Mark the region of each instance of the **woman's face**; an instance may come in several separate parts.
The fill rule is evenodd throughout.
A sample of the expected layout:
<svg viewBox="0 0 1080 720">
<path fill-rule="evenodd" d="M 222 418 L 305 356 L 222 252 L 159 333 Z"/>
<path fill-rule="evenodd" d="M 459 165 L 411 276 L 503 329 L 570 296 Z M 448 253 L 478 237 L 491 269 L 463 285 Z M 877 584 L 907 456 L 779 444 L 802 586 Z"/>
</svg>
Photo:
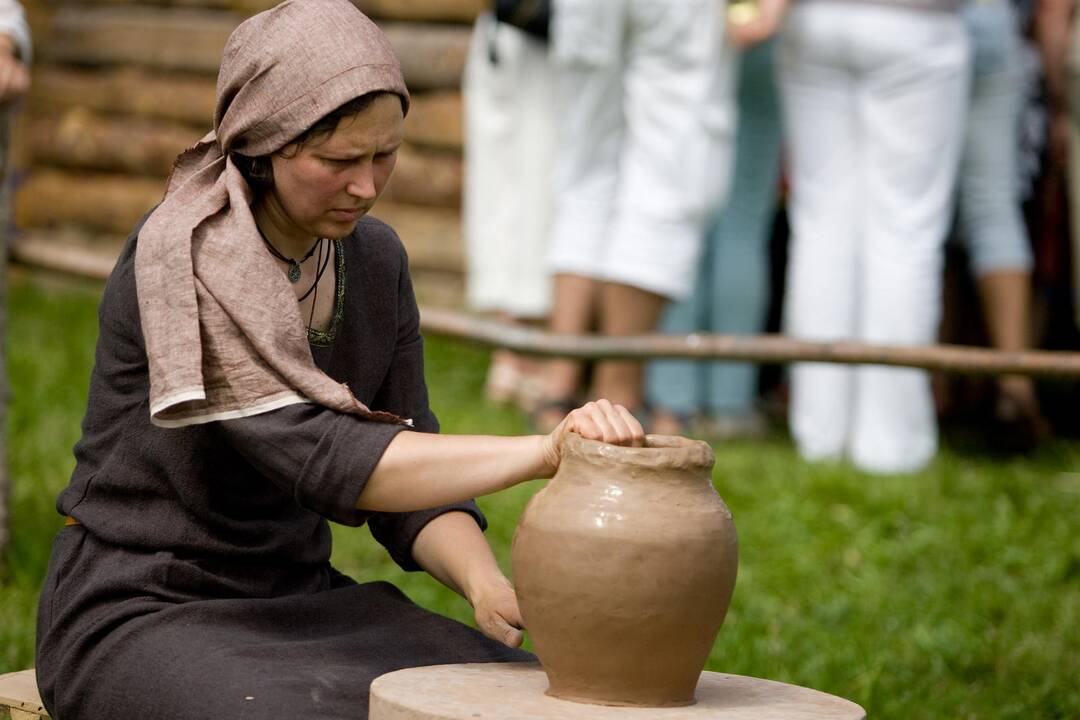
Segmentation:
<svg viewBox="0 0 1080 720">
<path fill-rule="evenodd" d="M 287 146 L 284 153 L 275 153 L 272 158 L 274 184 L 267 199 L 280 210 L 289 232 L 299 237 L 343 238 L 351 233 L 359 219 L 368 212 L 382 192 L 395 166 L 397 151 L 402 142 L 404 120 L 400 99 L 395 95 L 385 94 L 377 97 L 370 105 L 355 116 L 344 118 L 329 138 L 305 144 L 293 155 Z"/>
</svg>

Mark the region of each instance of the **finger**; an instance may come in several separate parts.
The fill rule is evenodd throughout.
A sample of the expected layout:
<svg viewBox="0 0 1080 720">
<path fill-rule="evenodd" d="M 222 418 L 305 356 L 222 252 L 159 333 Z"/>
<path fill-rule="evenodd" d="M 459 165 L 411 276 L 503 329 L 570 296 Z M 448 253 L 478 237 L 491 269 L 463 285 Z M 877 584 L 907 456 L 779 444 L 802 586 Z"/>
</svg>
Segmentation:
<svg viewBox="0 0 1080 720">
<path fill-rule="evenodd" d="M 600 429 L 601 433 L 596 439 L 601 440 L 606 443 L 613 444 L 618 444 L 618 433 L 611 420 L 610 414 L 612 410 L 611 405 L 607 400 L 599 400 L 587 404 L 584 408 L 588 412 L 595 423 Z"/>
<path fill-rule="evenodd" d="M 645 446 L 645 432 L 643 427 L 640 422 L 628 409 L 621 405 L 615 405 L 616 409 L 622 419 L 627 425 L 630 436 L 628 444 L 637 447 Z"/>
<path fill-rule="evenodd" d="M 569 423 L 567 430 L 576 432 L 584 438 L 594 440 L 603 440 L 603 428 L 599 423 L 595 413 L 591 410 L 588 404 L 587 405 L 577 409 L 572 412 L 568 419 Z"/>
<path fill-rule="evenodd" d="M 623 413 L 618 410 L 619 406 L 614 405 L 605 399 L 597 400 L 597 406 L 604 414 L 605 418 L 614 431 L 615 437 L 610 443 L 621 445 L 628 445 L 632 443 L 633 435 L 630 426 L 625 417 L 626 413 Z"/>
<path fill-rule="evenodd" d="M 516 648 L 522 644 L 524 636 L 521 630 L 508 622 L 500 615 L 496 613 L 492 613 L 489 617 L 486 622 L 481 625 L 482 631 L 489 637 L 510 647 Z"/>
</svg>

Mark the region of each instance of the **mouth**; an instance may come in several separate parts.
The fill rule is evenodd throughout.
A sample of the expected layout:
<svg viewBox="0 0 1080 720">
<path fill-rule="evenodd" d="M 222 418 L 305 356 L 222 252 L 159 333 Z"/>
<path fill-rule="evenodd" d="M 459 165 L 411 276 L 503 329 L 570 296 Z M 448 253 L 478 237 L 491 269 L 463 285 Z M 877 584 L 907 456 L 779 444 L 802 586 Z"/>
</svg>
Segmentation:
<svg viewBox="0 0 1080 720">
<path fill-rule="evenodd" d="M 330 216 L 338 220 L 356 220 L 367 211 L 363 208 L 336 208 L 329 212 Z"/>
</svg>

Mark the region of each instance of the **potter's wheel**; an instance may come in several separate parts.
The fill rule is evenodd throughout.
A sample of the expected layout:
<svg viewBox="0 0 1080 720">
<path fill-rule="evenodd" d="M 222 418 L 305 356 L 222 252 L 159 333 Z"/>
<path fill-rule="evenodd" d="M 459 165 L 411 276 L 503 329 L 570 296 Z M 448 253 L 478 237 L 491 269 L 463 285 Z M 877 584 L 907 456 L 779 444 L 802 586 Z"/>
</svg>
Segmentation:
<svg viewBox="0 0 1080 720">
<path fill-rule="evenodd" d="M 553 718 L 592 720 L 743 720 L 766 718 L 770 720 L 864 720 L 866 716 L 861 707 L 849 701 L 814 690 L 784 683 L 741 676 L 709 672 L 703 672 L 696 691 L 697 703 L 691 706 L 670 708 L 641 708 L 611 707 L 570 702 L 546 696 L 547 678 L 539 663 L 446 665 L 405 669 L 384 675 L 371 685 L 370 720 L 549 720 Z"/>
</svg>

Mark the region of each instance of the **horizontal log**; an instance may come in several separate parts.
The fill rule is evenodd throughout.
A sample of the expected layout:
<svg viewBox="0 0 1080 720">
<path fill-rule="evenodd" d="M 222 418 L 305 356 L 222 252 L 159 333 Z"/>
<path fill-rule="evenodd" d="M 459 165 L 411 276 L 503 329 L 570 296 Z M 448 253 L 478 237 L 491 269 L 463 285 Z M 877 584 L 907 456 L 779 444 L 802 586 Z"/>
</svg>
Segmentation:
<svg viewBox="0 0 1080 720">
<path fill-rule="evenodd" d="M 175 8 L 62 6 L 53 16 L 51 42 L 41 49 L 41 55 L 50 61 L 92 65 L 130 65 L 160 69 L 199 72 L 216 75 L 225 43 L 230 33 L 242 19 L 242 15 L 201 9 Z"/>
<path fill-rule="evenodd" d="M 395 230 L 407 249 L 411 266 L 423 270 L 459 273 L 464 272 L 464 245 L 462 236 L 460 213 L 454 210 L 380 201 L 371 212 L 372 216 L 383 220 Z"/>
<path fill-rule="evenodd" d="M 76 107 L 118 115 L 129 115 L 186 123 L 205 131 L 212 126 L 216 92 L 214 77 L 149 71 L 134 67 L 117 67 L 91 71 L 46 65 L 36 68 L 28 101 L 30 111 L 39 114 L 61 112 Z"/>
<path fill-rule="evenodd" d="M 1080 353 L 1040 351 L 1009 352 L 952 345 L 928 346 L 890 346 L 853 342 L 809 342 L 775 335 L 745 336 L 697 334 L 689 335 L 592 336 L 562 335 L 477 317 L 458 312 L 425 308 L 421 315 L 421 326 L 426 333 L 442 335 L 530 354 L 588 359 L 615 358 L 633 359 L 668 358 L 735 360 L 765 363 L 822 362 L 841 364 L 868 364 L 916 368 L 964 374 L 1022 374 L 1052 377 L 1080 377 Z"/>
<path fill-rule="evenodd" d="M 126 236 L 137 220 L 162 198 L 163 181 L 110 174 L 94 174 L 35 169 L 15 195 L 15 214 L 19 228 L 34 230 L 68 226 L 80 227 L 88 231 Z M 393 226 L 407 247 L 413 262 L 418 268 L 461 273 L 464 267 L 460 215 L 456 210 L 380 201 L 372 214 Z"/>
<path fill-rule="evenodd" d="M 25 182 L 17 190 L 14 203 L 16 222 L 20 228 L 37 229 L 69 225 L 126 236 L 139 218 L 148 210 L 161 200 L 164 188 L 163 180 L 113 174 L 79 173 L 37 168 L 30 172 Z"/>
<path fill-rule="evenodd" d="M 19 235 L 11 244 L 11 257 L 14 262 L 90 279 L 103 280 L 109 276 L 119 255 L 123 239 L 117 236 L 97 236 L 68 228 L 49 232 L 36 231 Z"/>
<path fill-rule="evenodd" d="M 38 116 L 24 126 L 24 142 L 32 162 L 86 170 L 113 171 L 166 178 L 178 153 L 198 142 L 203 132 L 186 125 L 128 117 L 107 117 L 76 107 L 60 113 Z"/>
<path fill-rule="evenodd" d="M 132 67 L 111 67 L 92 70 L 46 65 L 36 68 L 28 101 L 30 112 L 37 116 L 64 112 L 73 108 L 83 108 L 111 115 L 130 115 L 187 124 L 204 132 L 210 129 L 214 115 L 216 90 L 214 77 L 156 71 Z M 412 144 L 444 149 L 460 149 L 462 144 L 461 94 L 455 90 L 413 93 L 411 108 L 405 124 L 406 139 Z"/>
<path fill-rule="evenodd" d="M 406 145 L 401 149 L 396 167 L 382 198 L 390 202 L 454 208 L 460 207 L 463 181 L 463 164 L 460 154 L 447 152 L 432 152 L 412 148 Z"/>
<path fill-rule="evenodd" d="M 410 23 L 381 23 L 382 27 L 400 60 L 407 85 L 412 90 L 450 89 L 460 87 L 461 79 L 469 49 L 471 29 L 463 26 Z"/>
<path fill-rule="evenodd" d="M 50 42 L 40 50 L 46 60 L 83 65 L 123 65 L 216 75 L 226 39 L 243 17 L 240 13 L 184 8 L 62 6 L 53 16 Z M 390 22 L 382 25 L 401 62 L 407 83 L 413 89 L 458 88 L 468 50 L 470 29 L 465 26 Z"/>
<path fill-rule="evenodd" d="M 37 115 L 24 125 L 23 145 L 32 163 L 94 171 L 110 171 L 166 178 L 178 153 L 198 141 L 202 132 L 185 125 L 128 117 L 109 117 L 75 107 L 57 115 Z M 462 161 L 459 153 L 416 149 L 406 144 L 402 149 L 397 168 L 386 191 L 388 200 L 446 207 L 459 207 L 462 188 Z"/>
<path fill-rule="evenodd" d="M 414 267 L 411 271 L 411 278 L 417 302 L 422 305 L 435 307 L 460 309 L 464 307 L 465 297 L 464 277 L 459 273 L 440 271 L 432 271 Z"/>
<path fill-rule="evenodd" d="M 412 105 L 405 122 L 405 137 L 411 144 L 434 148 L 460 150 L 463 146 L 463 117 L 462 94 L 457 91 L 435 91 L 424 93 L 417 93 L 412 96 Z"/>
<path fill-rule="evenodd" d="M 367 14 L 374 18 L 407 21 L 432 21 L 470 23 L 490 6 L 490 0 L 353 0 L 354 4 Z"/>
<path fill-rule="evenodd" d="M 230 10 L 240 13 L 251 14 L 271 8 L 278 4 L 282 0 L 93 0 L 94 4 L 117 6 L 144 5 L 163 7 L 180 7 L 222 10 Z"/>
<path fill-rule="evenodd" d="M 56 230 L 22 233 L 11 244 L 11 258 L 14 262 L 27 267 L 57 272 L 93 280 L 105 280 L 112 271 L 124 243 L 122 236 L 92 234 L 71 227 Z M 418 301 L 428 306 L 458 308 L 464 304 L 464 278 L 457 273 L 414 268 L 412 274 L 413 285 Z"/>
<path fill-rule="evenodd" d="M 439 22 L 471 22 L 488 7 L 489 0 L 352 0 L 353 4 L 373 18 L 393 20 Z M 199 7 L 252 13 L 274 7 L 281 0 L 93 0 L 99 5 L 128 5 L 137 4 L 160 6 Z"/>
</svg>

